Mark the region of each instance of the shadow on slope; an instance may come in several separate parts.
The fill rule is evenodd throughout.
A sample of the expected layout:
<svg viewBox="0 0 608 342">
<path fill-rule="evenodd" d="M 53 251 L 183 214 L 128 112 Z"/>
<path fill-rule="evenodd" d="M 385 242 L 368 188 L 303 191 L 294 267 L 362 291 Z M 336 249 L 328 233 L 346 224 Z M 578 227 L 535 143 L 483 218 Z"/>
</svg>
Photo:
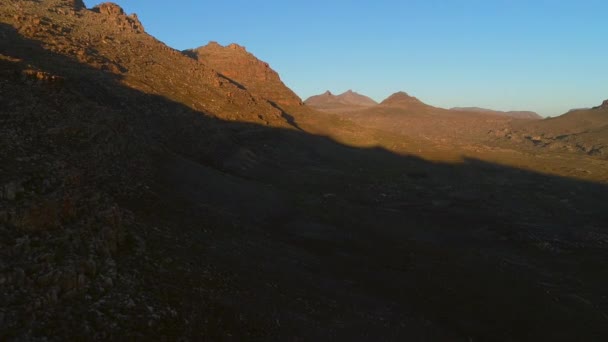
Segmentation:
<svg viewBox="0 0 608 342">
<path fill-rule="evenodd" d="M 22 177 L 19 165 L 23 153 L 53 145 L 49 155 L 74 168 L 86 169 L 87 182 L 110 194 L 135 215 L 134 240 L 145 246 L 135 250 L 123 245 L 115 288 L 102 294 L 86 290 L 54 304 L 59 312 L 73 310 L 90 299 L 112 301 L 112 296 L 121 291 L 152 299 L 156 305 L 173 308 L 170 315 L 157 322 L 140 321 L 140 314 L 127 311 L 110 318 L 117 322 L 109 336 L 216 338 L 256 336 L 353 339 L 476 340 L 596 340 L 607 336 L 605 284 L 608 278 L 605 266 L 608 214 L 605 209 L 608 193 L 606 185 L 544 175 L 468 159 L 459 164 L 434 163 L 410 156 L 400 156 L 380 148 L 362 149 L 339 144 L 327 138 L 299 131 L 217 120 L 181 104 L 124 87 L 116 75 L 94 69 L 43 49 L 38 42 L 21 38 L 11 27 L 3 26 L 1 73 L 6 86 L 1 113 L 4 127 L 19 129 L 26 136 L 2 141 L 8 152 L 2 156 L 2 177 Z M 11 302 L 10 314 L 21 319 L 6 330 L 7 336 L 21 337 L 27 334 L 89 337 L 95 335 L 80 323 L 61 323 L 61 315 L 44 322 L 23 319 L 32 312 Z M 91 320 L 95 307 L 80 307 L 85 321 Z M 4 265 L 29 262 L 2 255 Z M 44 236 L 42 231 L 27 231 L 19 235 Z M 18 229 L 10 222 L 4 222 L 5 230 Z M 2 201 L 9 209 L 20 202 Z M 25 93 L 35 105 L 19 99 Z M 44 75 L 55 75 L 57 82 Z"/>
</svg>

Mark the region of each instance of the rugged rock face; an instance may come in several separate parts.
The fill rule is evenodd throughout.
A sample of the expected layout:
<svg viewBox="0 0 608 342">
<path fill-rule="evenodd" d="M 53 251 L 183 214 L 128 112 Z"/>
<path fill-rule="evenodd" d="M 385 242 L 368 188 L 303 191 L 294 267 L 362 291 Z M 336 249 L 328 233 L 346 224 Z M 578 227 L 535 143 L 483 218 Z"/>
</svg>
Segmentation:
<svg viewBox="0 0 608 342">
<path fill-rule="evenodd" d="M 162 94 L 175 101 L 186 104 L 194 109 L 203 111 L 209 115 L 231 120 L 236 120 L 288 126 L 282 116 L 282 111 L 258 95 L 253 94 L 231 80 L 227 79 L 206 65 L 195 61 L 170 48 L 147 34 L 135 15 L 128 16 L 118 5 L 111 3 L 102 4 L 89 11 L 80 11 L 75 15 L 64 15 L 70 13 L 48 12 L 54 8 L 54 3 L 23 1 L 19 1 L 19 8 L 9 6 L 0 14 L 3 21 L 13 26 L 20 34 L 43 41 L 46 49 L 59 55 L 68 57 L 119 78 L 123 82 L 137 89 L 155 94 Z M 80 75 L 84 71 L 75 69 L 62 61 L 58 62 L 39 60 L 40 68 L 51 67 L 60 72 L 64 78 L 70 74 Z M 13 50 L 20 50 L 19 42 L 11 44 L 9 38 L 3 41 Z"/>
<path fill-rule="evenodd" d="M 241 85 L 251 92 L 264 98 L 280 106 L 302 106 L 302 100 L 282 82 L 278 74 L 270 67 L 268 63 L 261 61 L 249 52 L 243 47 L 237 44 L 231 44 L 225 47 L 215 42 L 212 42 L 207 45 L 194 49 L 184 51 L 185 54 L 196 59 L 200 62 L 219 72 L 220 74 Z"/>
<path fill-rule="evenodd" d="M 123 30 L 129 29 L 137 33 L 141 33 L 145 32 L 143 26 L 139 20 L 136 14 L 126 15 L 123 9 L 118 5 L 114 3 L 103 3 L 96 6 L 92 9 L 95 12 L 100 13 L 109 17 L 109 20 L 113 20 L 115 25 L 119 27 Z"/>
<path fill-rule="evenodd" d="M 103 3 L 98 5 L 93 8 L 93 11 L 104 14 L 112 16 L 120 16 L 125 14 L 123 9 L 118 5 L 117 4 L 108 2 L 109 3 Z"/>
</svg>

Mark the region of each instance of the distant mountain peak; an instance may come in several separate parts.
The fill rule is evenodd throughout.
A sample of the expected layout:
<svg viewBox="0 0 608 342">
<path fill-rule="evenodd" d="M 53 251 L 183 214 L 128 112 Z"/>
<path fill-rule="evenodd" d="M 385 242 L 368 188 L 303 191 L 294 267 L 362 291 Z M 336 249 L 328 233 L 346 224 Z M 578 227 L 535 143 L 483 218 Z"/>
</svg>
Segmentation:
<svg viewBox="0 0 608 342">
<path fill-rule="evenodd" d="M 403 91 L 399 91 L 391 95 L 379 104 L 384 105 L 392 105 L 407 104 L 422 103 L 420 100 L 415 97 L 410 96 L 409 94 Z"/>
<path fill-rule="evenodd" d="M 139 20 L 136 14 L 127 15 L 124 11 L 122 7 L 117 4 L 110 2 L 107 2 L 99 4 L 92 9 L 95 12 L 111 17 L 113 17 L 117 26 L 124 29 L 129 29 L 135 32 L 140 33 L 145 32 L 144 28 L 142 24 Z M 77 3 L 81 1 L 75 0 L 73 1 Z"/>
<path fill-rule="evenodd" d="M 199 47 L 199 48 L 192 50 L 204 49 L 208 49 L 208 50 L 212 49 L 221 50 L 226 49 L 243 51 L 246 52 L 246 47 L 243 46 L 236 43 L 232 43 L 225 46 L 222 45 L 216 41 L 209 41 L 207 45 Z"/>
<path fill-rule="evenodd" d="M 232 43 L 228 45 L 227 48 L 234 50 L 246 51 L 246 49 L 245 47 L 235 43 Z"/>
<path fill-rule="evenodd" d="M 377 105 L 377 102 L 366 96 L 349 89 L 345 92 L 336 96 L 330 91 L 328 90 L 322 94 L 309 97 L 304 103 L 316 109 L 331 111 L 344 111 L 369 107 Z"/>
</svg>

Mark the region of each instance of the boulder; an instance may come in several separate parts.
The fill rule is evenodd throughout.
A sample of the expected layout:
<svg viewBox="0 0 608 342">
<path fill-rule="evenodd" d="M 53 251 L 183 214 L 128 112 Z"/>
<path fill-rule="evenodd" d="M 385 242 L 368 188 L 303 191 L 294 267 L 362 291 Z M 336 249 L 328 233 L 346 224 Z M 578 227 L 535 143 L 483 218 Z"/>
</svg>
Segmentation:
<svg viewBox="0 0 608 342">
<path fill-rule="evenodd" d="M 108 2 L 97 5 L 93 9 L 93 11 L 116 19 L 117 26 L 122 29 L 130 29 L 137 33 L 143 33 L 144 29 L 136 14 L 126 15 L 123 9 L 118 5 L 114 3 Z"/>
<path fill-rule="evenodd" d="M 103 3 L 98 5 L 93 8 L 93 11 L 103 14 L 111 16 L 118 16 L 125 15 L 124 10 L 118 5 L 114 3 L 108 2 L 107 3 Z"/>
</svg>

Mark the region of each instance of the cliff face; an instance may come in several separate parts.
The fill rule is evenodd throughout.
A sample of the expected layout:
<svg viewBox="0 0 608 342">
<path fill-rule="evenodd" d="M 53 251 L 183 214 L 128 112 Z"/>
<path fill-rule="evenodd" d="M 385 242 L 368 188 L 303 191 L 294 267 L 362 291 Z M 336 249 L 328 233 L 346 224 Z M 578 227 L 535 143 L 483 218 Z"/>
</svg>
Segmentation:
<svg viewBox="0 0 608 342">
<path fill-rule="evenodd" d="M 194 49 L 184 51 L 184 54 L 194 58 L 203 64 L 217 71 L 222 75 L 232 80 L 251 92 L 264 98 L 280 106 L 301 106 L 302 102 L 300 98 L 282 82 L 277 72 L 272 69 L 269 64 L 258 59 L 252 54 L 247 52 L 245 48 L 236 44 L 231 44 L 227 46 L 222 46 L 216 42 L 212 42 L 207 45 Z"/>
</svg>

